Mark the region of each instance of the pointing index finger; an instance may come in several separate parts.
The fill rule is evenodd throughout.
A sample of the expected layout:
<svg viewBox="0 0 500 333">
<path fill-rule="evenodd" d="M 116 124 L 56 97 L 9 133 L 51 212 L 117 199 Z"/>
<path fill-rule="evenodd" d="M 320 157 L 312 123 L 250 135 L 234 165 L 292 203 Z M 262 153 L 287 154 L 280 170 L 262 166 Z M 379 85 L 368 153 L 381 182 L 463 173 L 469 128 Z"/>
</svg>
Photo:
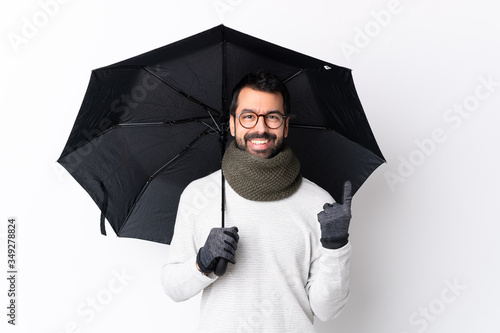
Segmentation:
<svg viewBox="0 0 500 333">
<path fill-rule="evenodd" d="M 351 205 L 352 197 L 352 185 L 350 181 L 346 181 L 344 184 L 343 195 L 343 204 L 350 206 Z"/>
</svg>

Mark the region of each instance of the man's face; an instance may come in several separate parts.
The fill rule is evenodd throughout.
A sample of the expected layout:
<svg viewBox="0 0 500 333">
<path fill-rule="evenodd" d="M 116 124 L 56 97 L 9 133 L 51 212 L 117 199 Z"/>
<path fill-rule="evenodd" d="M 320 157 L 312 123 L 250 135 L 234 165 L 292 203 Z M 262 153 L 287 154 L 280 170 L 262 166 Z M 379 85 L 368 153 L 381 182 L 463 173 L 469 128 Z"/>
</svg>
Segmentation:
<svg viewBox="0 0 500 333">
<path fill-rule="evenodd" d="M 259 117 L 256 125 L 252 128 L 248 129 L 243 127 L 235 116 L 231 115 L 230 122 L 230 130 L 235 139 L 238 149 L 247 150 L 252 154 L 264 158 L 270 158 L 276 155 L 281 149 L 284 139 L 288 133 L 288 118 L 286 118 L 281 126 L 275 129 L 271 129 L 265 124 L 264 117 Z M 245 112 L 251 111 L 259 115 L 264 115 L 268 113 L 277 111 L 284 115 L 283 104 L 283 98 L 281 93 L 271 93 L 254 90 L 245 86 L 240 92 L 238 99 L 238 105 L 235 114 L 238 115 Z"/>
</svg>

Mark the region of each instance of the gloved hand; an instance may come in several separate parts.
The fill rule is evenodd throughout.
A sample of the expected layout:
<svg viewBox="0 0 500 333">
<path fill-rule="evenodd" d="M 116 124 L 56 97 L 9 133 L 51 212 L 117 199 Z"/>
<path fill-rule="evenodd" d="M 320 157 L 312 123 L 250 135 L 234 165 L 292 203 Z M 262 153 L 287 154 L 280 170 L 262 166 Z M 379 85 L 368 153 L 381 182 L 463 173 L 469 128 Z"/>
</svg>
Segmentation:
<svg viewBox="0 0 500 333">
<path fill-rule="evenodd" d="M 215 228 L 211 229 L 204 246 L 199 250 L 196 261 L 198 266 L 203 273 L 209 273 L 213 272 L 219 259 L 223 258 L 232 263 L 235 264 L 234 256 L 239 238 L 237 227 L 232 227 L 230 228 Z"/>
<path fill-rule="evenodd" d="M 326 203 L 323 208 L 323 210 L 317 215 L 321 228 L 321 242 L 324 247 L 330 249 L 337 249 L 347 244 L 348 240 L 348 232 L 351 216 L 351 206 L 352 194 L 351 196 L 352 186 L 348 180 L 344 185 L 343 198 L 343 204 L 336 203 L 330 204 Z"/>
</svg>

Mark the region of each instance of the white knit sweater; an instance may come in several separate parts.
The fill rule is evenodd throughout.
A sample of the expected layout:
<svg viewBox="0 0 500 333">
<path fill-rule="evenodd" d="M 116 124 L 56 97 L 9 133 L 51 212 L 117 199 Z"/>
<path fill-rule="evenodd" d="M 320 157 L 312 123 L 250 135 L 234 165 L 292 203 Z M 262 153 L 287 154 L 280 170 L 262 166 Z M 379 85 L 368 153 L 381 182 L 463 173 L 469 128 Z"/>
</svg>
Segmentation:
<svg viewBox="0 0 500 333">
<path fill-rule="evenodd" d="M 161 273 L 163 287 L 167 295 L 175 301 L 182 301 L 191 298 L 203 290 L 200 319 L 199 332 L 301 332 L 314 332 L 313 315 L 322 320 L 328 320 L 339 314 L 347 301 L 349 290 L 348 274 L 351 249 L 350 243 L 336 251 L 321 247 L 319 223 L 316 216 L 326 202 L 333 202 L 333 198 L 325 191 L 305 178 L 296 193 L 285 199 L 272 202 L 259 202 L 247 200 L 241 197 L 226 183 L 226 227 L 238 226 L 240 238 L 236 255 L 236 265 L 229 263 L 225 275 L 218 277 L 213 274 L 204 277 L 195 266 L 197 252 L 204 244 L 211 228 L 221 226 L 220 170 L 189 185 L 181 196 L 174 234 L 167 262 Z"/>
</svg>

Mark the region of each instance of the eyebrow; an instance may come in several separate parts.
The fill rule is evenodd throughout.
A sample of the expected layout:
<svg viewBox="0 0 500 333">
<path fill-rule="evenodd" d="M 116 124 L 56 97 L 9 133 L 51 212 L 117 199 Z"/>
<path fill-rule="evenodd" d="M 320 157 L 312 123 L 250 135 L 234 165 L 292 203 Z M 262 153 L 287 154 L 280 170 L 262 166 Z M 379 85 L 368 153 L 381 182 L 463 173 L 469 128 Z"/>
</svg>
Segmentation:
<svg viewBox="0 0 500 333">
<path fill-rule="evenodd" d="M 243 113 L 252 112 L 257 114 L 257 112 L 255 110 L 251 109 L 243 109 L 240 114 Z M 274 113 L 282 113 L 278 110 L 272 110 L 270 111 L 269 111 L 265 114 Z"/>
</svg>

